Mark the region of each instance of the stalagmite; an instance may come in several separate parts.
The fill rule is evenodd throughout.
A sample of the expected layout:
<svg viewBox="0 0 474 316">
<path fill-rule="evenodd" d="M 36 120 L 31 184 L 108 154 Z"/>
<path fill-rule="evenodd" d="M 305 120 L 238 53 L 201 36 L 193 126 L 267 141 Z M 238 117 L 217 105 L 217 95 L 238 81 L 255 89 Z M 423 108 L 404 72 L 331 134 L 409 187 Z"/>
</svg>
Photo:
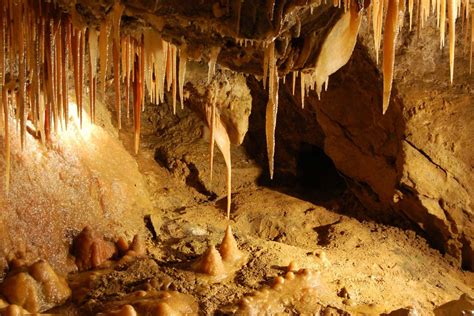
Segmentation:
<svg viewBox="0 0 474 316">
<path fill-rule="evenodd" d="M 449 29 L 449 39 L 450 43 L 449 48 L 449 53 L 450 75 L 450 80 L 451 84 L 453 83 L 454 71 L 454 65 L 455 43 L 455 26 L 457 15 L 457 13 L 456 0 L 447 0 L 448 2 L 448 7 Z"/>
<path fill-rule="evenodd" d="M 242 253 L 241 252 L 238 248 L 238 246 L 234 236 L 230 225 L 228 225 L 223 239 L 221 243 L 219 248 L 219 252 L 224 262 L 234 262 L 238 260 L 242 257 Z"/>
<path fill-rule="evenodd" d="M 385 26 L 383 49 L 383 77 L 384 82 L 383 95 L 383 113 L 385 114 L 386 110 L 388 109 L 392 87 L 394 65 L 396 40 L 398 31 L 398 10 L 399 12 L 398 1 L 400 0 L 389 0 L 386 17 Z"/>
<path fill-rule="evenodd" d="M 216 246 L 210 246 L 198 261 L 194 264 L 194 268 L 197 272 L 213 276 L 222 275 L 225 271 L 221 256 L 215 247 Z"/>
</svg>

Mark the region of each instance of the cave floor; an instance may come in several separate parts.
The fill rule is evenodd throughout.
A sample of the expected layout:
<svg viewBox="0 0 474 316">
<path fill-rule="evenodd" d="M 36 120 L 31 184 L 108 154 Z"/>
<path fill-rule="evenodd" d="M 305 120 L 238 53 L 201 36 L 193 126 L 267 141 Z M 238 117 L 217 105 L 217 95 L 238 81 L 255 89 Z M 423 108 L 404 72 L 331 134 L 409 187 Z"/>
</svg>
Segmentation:
<svg viewBox="0 0 474 316">
<path fill-rule="evenodd" d="M 232 208 L 230 221 L 225 217 L 225 164 L 220 154 L 216 152 L 214 186 L 210 187 L 208 180 L 208 131 L 190 115 L 184 115 L 158 136 L 155 127 L 144 126 L 140 154 L 132 155 L 133 134 L 130 128 L 123 128 L 119 139 L 98 134 L 84 143 L 70 144 L 72 153 L 85 146 L 99 148 L 107 139 L 108 152 L 115 160 L 110 161 L 106 150 L 98 159 L 105 159 L 87 167 L 96 172 L 91 176 L 101 189 L 109 187 L 105 179 L 138 178 L 123 187 L 136 187 L 141 199 L 132 201 L 134 195 L 120 196 L 113 189 L 105 202 L 137 203 L 136 212 L 124 210 L 119 212 L 110 207 L 97 214 L 91 214 L 90 222 L 101 220 L 100 232 L 112 239 L 124 234 L 128 239 L 137 232 L 146 238 L 147 256 L 113 269 L 88 272 L 95 279 L 79 292 L 73 288 L 73 302 L 49 312 L 71 315 L 93 314 L 108 308 L 127 294 L 142 289 L 172 284 L 172 288 L 193 297 L 199 305 L 200 315 L 233 314 L 242 298 L 274 282 L 275 277 L 285 275 L 287 265 L 319 271 L 320 275 L 311 297 L 311 304 L 293 304 L 292 300 L 280 301 L 272 313 L 265 306 L 257 314 L 341 314 L 378 315 L 409 306 L 414 307 L 420 315 L 431 315 L 435 307 L 458 298 L 464 293 L 473 296 L 474 274 L 456 268 L 402 220 L 394 226 L 383 224 L 381 220 L 373 220 L 348 191 L 321 202 L 288 187 L 261 185 L 262 167 L 248 156 L 242 147 L 232 148 L 233 165 Z M 75 271 L 63 262 L 70 245 L 63 245 L 63 250 L 55 250 L 58 244 L 64 244 L 64 234 L 68 235 L 68 242 L 86 223 L 71 210 L 72 219 L 65 218 L 50 235 L 30 229 L 40 210 L 18 204 L 6 215 L 4 224 L 16 232 L 29 228 L 33 236 L 50 240 L 52 255 L 47 259 L 61 272 Z M 219 282 L 211 282 L 191 271 L 192 264 L 211 245 L 219 245 L 229 223 L 233 229 L 239 246 L 247 255 L 241 267 Z M 50 156 L 58 152 L 66 167 L 72 158 L 80 167 L 85 159 L 93 160 L 94 151 L 86 152 L 85 157 L 68 155 L 69 149 L 61 145 L 50 150 Z M 22 193 L 22 174 L 13 180 L 18 194 Z M 77 177 L 65 167 L 60 176 L 62 180 Z M 24 211 L 15 215 L 27 220 L 8 222 L 16 208 Z M 69 276 L 70 286 L 83 276 L 73 272 Z M 137 172 L 123 173 L 120 168 L 135 165 Z M 65 198 L 52 189 L 51 201 Z M 75 181 L 70 188 L 83 187 L 82 183 Z M 23 160 L 15 159 L 15 166 L 22 166 Z M 46 210 L 56 216 L 49 203 Z M 31 172 L 40 165 L 36 164 L 29 167 Z M 143 183 L 145 189 L 138 188 L 136 183 Z M 46 217 L 38 222 L 53 220 Z M 290 295 L 299 295 L 297 289 Z M 72 230 L 68 225 L 78 226 Z M 118 147 L 123 145 L 128 152 Z"/>
<path fill-rule="evenodd" d="M 229 306 L 237 304 L 242 297 L 272 283 L 273 278 L 284 273 L 289 263 L 294 262 L 298 268 L 314 269 L 321 272 L 317 292 L 318 305 L 337 314 L 347 312 L 352 314 L 377 315 L 410 306 L 415 308 L 421 316 L 432 314 L 434 308 L 449 301 L 458 299 L 462 293 L 474 294 L 474 274 L 455 268 L 410 227 L 401 228 L 383 224 L 360 215 L 364 211 L 351 195 L 344 194 L 323 203 L 311 202 L 298 197 L 284 188 L 259 186 L 255 180 L 262 170 L 242 153 L 242 149 L 234 149 L 234 174 L 248 176 L 247 180 L 237 180 L 233 193 L 231 220 L 225 218 L 226 196 L 213 196 L 204 194 L 188 181 L 189 177 L 156 163 L 156 145 L 145 146 L 155 142 L 145 136 L 144 147 L 137 160 L 140 171 L 145 176 L 154 208 L 147 217 L 148 227 L 153 238 L 149 238 L 147 245 L 149 254 L 158 265 L 156 269 L 172 277 L 177 290 L 190 294 L 197 299 L 202 314 L 225 314 L 232 310 Z M 228 224 L 232 225 L 240 248 L 248 254 L 248 258 L 242 269 L 220 283 L 199 282 L 186 271 L 190 264 L 211 245 L 219 245 Z M 200 154 L 208 148 L 208 142 L 200 138 L 186 152 Z M 311 314 L 315 310 L 301 309 L 286 305 L 283 314 Z M 131 140 L 131 135 L 124 132 L 121 136 L 126 148 Z M 221 158 L 216 157 L 217 171 L 225 168 Z M 166 142 L 166 137 L 162 137 L 160 142 Z M 197 166 L 198 172 L 204 172 Z M 174 152 L 181 151 L 175 147 Z"/>
</svg>

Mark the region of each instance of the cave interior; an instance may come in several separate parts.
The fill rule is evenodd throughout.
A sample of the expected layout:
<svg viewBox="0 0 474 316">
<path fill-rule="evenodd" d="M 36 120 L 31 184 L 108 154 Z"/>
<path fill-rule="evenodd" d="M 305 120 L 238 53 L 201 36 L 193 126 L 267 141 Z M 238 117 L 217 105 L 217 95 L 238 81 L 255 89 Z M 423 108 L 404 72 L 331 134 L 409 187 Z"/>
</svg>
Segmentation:
<svg viewBox="0 0 474 316">
<path fill-rule="evenodd" d="M 474 80 L 472 60 L 474 53 L 474 0 L 181 0 L 53 0 L 0 0 L 0 315 L 355 315 L 472 315 L 474 311 Z"/>
</svg>

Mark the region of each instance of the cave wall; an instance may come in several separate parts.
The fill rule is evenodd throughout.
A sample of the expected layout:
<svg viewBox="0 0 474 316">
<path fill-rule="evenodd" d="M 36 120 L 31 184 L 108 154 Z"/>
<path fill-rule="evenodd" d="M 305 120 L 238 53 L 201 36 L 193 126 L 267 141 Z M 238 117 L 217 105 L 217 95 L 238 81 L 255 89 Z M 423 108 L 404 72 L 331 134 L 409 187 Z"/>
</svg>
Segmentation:
<svg viewBox="0 0 474 316">
<path fill-rule="evenodd" d="M 336 74 L 331 77 L 328 91 L 324 92 L 320 101 L 315 94 L 308 97 L 308 102 L 317 112 L 317 119 L 325 135 L 324 149 L 347 179 L 353 191 L 368 208 L 378 209 L 382 212 L 399 212 L 405 215 L 427 233 L 429 240 L 455 263 L 470 270 L 474 269 L 473 218 L 472 198 L 474 187 L 472 176 L 474 155 L 470 144 L 474 126 L 473 91 L 474 78 L 468 74 L 468 56 L 459 39 L 454 84 L 449 85 L 449 69 L 446 49 L 439 50 L 438 33 L 433 25 L 435 19 L 430 19 L 428 26 L 423 29 L 419 38 L 415 31 L 403 30 L 397 49 L 395 79 L 390 108 L 385 115 L 381 115 L 381 77 L 371 45 L 372 37 L 365 26 L 351 60 Z"/>
</svg>

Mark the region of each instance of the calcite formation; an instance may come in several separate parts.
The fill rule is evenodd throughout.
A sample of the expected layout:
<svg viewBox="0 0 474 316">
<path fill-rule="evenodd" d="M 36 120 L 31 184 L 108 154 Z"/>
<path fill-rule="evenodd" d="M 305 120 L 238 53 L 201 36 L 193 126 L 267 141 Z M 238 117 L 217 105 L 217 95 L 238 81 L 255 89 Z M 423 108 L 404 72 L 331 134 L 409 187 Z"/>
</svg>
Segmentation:
<svg viewBox="0 0 474 316">
<path fill-rule="evenodd" d="M 94 231 L 89 227 L 85 227 L 77 237 L 75 238 L 73 246 L 73 252 L 76 259 L 76 264 L 79 270 L 82 271 L 96 268 L 115 255 L 117 251 L 115 244 L 109 241 L 104 240 L 98 233 Z"/>
<path fill-rule="evenodd" d="M 0 293 L 5 296 L 9 303 L 13 304 L 9 309 L 20 310 L 13 305 L 19 305 L 31 313 L 35 313 L 42 312 L 64 303 L 71 295 L 71 291 L 66 281 L 63 277 L 57 275 L 50 265 L 46 261 L 40 260 L 28 267 L 19 268 L 11 272 L 0 286 Z"/>
<path fill-rule="evenodd" d="M 198 315 L 198 306 L 196 302 L 191 296 L 173 291 L 159 291 L 152 290 L 148 291 L 137 291 L 121 297 L 120 300 L 109 302 L 104 307 L 104 311 L 97 315 L 110 316 L 114 315 L 121 316 L 148 315 L 164 316 L 185 315 Z"/>
<path fill-rule="evenodd" d="M 226 230 L 224 237 L 219 247 L 219 251 L 212 244 L 205 252 L 193 265 L 193 267 L 196 272 L 211 276 L 217 281 L 218 281 L 226 277 L 240 268 L 246 256 L 239 249 L 230 225 L 229 225 Z"/>
<path fill-rule="evenodd" d="M 242 298 L 235 312 L 236 315 L 258 315 L 262 313 L 274 314 L 283 313 L 288 309 L 303 314 L 322 310 L 317 301 L 318 293 L 317 288 L 319 285 L 319 272 L 306 269 L 301 269 L 296 272 L 289 271 L 283 276 L 278 276 L 273 280 L 273 284 L 269 287 L 264 287 L 253 294 Z M 287 269 L 294 269 L 291 266 Z"/>
</svg>

